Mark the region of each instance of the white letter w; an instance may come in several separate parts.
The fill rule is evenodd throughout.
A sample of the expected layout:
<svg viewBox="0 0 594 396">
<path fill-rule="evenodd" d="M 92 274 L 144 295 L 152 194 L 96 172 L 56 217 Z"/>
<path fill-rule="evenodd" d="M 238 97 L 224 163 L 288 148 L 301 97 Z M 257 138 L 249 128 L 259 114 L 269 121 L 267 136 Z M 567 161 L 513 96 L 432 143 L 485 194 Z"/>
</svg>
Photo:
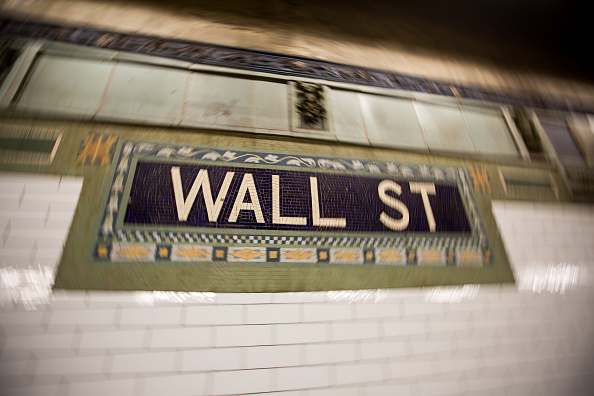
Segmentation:
<svg viewBox="0 0 594 396">
<path fill-rule="evenodd" d="M 172 167 L 171 172 L 174 191 L 179 221 L 186 221 L 188 217 L 197 195 L 202 186 L 204 201 L 206 206 L 209 222 L 217 222 L 218 217 L 234 174 L 234 172 L 227 172 L 215 203 L 213 201 L 209 179 L 207 170 L 200 169 L 186 200 L 184 200 L 182 183 L 179 167 Z"/>
</svg>

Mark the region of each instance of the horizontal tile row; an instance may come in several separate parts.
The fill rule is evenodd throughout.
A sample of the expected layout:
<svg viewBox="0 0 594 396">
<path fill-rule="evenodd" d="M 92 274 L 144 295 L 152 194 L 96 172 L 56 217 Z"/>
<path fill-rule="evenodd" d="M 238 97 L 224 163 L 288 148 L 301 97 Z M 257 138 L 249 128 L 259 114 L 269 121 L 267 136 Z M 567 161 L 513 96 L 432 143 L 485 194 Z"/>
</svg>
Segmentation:
<svg viewBox="0 0 594 396">
<path fill-rule="evenodd" d="M 300 263 L 313 263 L 408 266 L 410 265 L 431 266 L 481 267 L 489 264 L 490 251 L 488 248 L 464 247 L 449 248 L 443 247 L 421 247 L 414 249 L 407 249 L 403 247 L 383 248 L 338 248 L 254 247 L 250 246 L 216 247 L 205 245 L 179 244 L 133 243 L 125 242 L 103 243 L 96 244 L 95 253 L 96 259 L 108 261 L 140 261 L 144 262 L 166 260 L 177 262 L 205 262 L 222 261 L 237 262 Z"/>
<path fill-rule="evenodd" d="M 313 293 L 235 294 L 144 292 L 56 292 L 50 300 L 32 312 L 9 306 L 0 313 L 0 390 L 7 394 L 39 395 L 120 394 L 126 395 L 197 394 L 243 394 L 253 392 L 275 392 L 280 395 L 421 394 L 509 394 L 528 395 L 555 394 L 588 395 L 589 374 L 594 368 L 590 339 L 594 325 L 592 285 L 582 278 L 592 270 L 592 260 L 560 261 L 546 248 L 541 259 L 535 260 L 538 245 L 533 232 L 530 241 L 514 237 L 513 227 L 529 218 L 544 224 L 552 218 L 532 204 L 517 205 L 494 203 L 496 221 L 510 225 L 502 228 L 502 237 L 514 265 L 520 292 L 513 285 L 389 290 L 338 291 Z M 585 238 L 577 241 L 574 247 L 584 248 Z M 586 209 L 581 216 L 592 220 Z M 563 212 L 563 206 L 548 209 Z M 567 222 L 560 213 L 555 218 Z"/>
<path fill-rule="evenodd" d="M 447 151 L 518 157 L 518 151 L 504 117 L 499 109 L 453 105 L 450 97 L 438 104 L 415 100 L 411 94 L 398 97 L 329 88 L 324 89 L 324 101 L 327 105 L 326 127 L 322 129 L 302 126 L 297 109 L 297 95 L 293 84 L 280 78 L 257 79 L 189 70 L 185 66 L 179 68 L 140 62 L 84 59 L 71 52 L 54 54 L 50 52 L 38 56 L 15 107 L 21 111 L 62 115 L 95 120 L 132 122 L 161 125 L 228 130 L 313 138 L 384 147 L 388 146 L 425 151 Z M 100 49 L 95 55 L 101 57 Z"/>
</svg>

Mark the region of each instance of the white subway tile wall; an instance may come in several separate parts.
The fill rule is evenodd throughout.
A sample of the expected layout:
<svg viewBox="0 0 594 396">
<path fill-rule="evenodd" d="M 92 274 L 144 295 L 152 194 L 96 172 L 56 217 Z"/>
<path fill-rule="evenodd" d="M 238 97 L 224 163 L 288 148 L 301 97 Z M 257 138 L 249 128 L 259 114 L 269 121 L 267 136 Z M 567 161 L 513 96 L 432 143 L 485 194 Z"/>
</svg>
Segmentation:
<svg viewBox="0 0 594 396">
<path fill-rule="evenodd" d="M 527 202 L 494 202 L 493 210 L 517 278 L 517 285 L 469 285 L 461 287 L 302 293 L 238 294 L 143 292 L 55 291 L 43 299 L 34 287 L 48 290 L 59 255 L 37 257 L 41 245 L 60 250 L 76 206 L 59 209 L 65 222 L 51 229 L 52 239 L 43 233 L 44 223 L 55 202 L 76 202 L 82 179 L 21 174 L 0 174 L 0 198 L 7 203 L 0 208 L 1 241 L 0 386 L 1 395 L 223 395 L 268 392 L 283 396 L 376 395 L 591 395 L 594 366 L 594 323 L 592 275 L 594 268 L 594 206 L 571 204 L 538 204 Z M 20 210 L 25 199 L 38 202 L 45 210 Z M 37 232 L 16 233 L 21 242 L 16 242 L 14 232 L 30 228 Z M 41 184 L 55 192 L 42 196 Z M 13 239 L 19 248 L 5 247 Z M 37 297 L 27 298 L 29 291 Z"/>
</svg>

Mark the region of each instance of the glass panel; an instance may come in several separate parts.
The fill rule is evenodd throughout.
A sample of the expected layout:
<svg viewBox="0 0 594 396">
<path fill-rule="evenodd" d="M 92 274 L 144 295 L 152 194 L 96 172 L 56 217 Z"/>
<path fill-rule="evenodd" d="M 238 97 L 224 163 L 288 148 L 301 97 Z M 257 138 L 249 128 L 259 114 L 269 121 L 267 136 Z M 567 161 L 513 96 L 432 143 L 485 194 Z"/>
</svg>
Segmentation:
<svg viewBox="0 0 594 396">
<path fill-rule="evenodd" d="M 414 109 L 412 103 L 409 99 L 403 99 L 367 94 L 358 94 L 369 139 L 372 145 L 377 145 L 395 147 L 407 147 L 426 150 L 427 148 L 424 142 Z"/>
<path fill-rule="evenodd" d="M 438 105 L 416 102 L 414 104 L 418 118 L 423 131 L 424 139 L 430 150 L 457 151 L 474 153 L 475 149 L 461 112 L 458 106 Z"/>
<path fill-rule="evenodd" d="M 246 79 L 198 73 L 192 73 L 189 78 L 187 97 L 183 119 L 181 124 L 186 126 L 217 127 L 232 127 L 253 128 L 253 113 L 254 81 Z"/>
<path fill-rule="evenodd" d="M 60 113 L 92 115 L 99 109 L 102 96 L 114 63 L 80 59 L 74 59 L 50 56 L 41 56 L 36 63 L 22 93 L 19 97 L 17 107 L 29 109 Z"/>
<path fill-rule="evenodd" d="M 116 65 L 100 111 L 97 115 L 109 119 L 114 118 L 170 125 L 175 125 L 180 122 L 184 100 L 184 93 L 189 72 L 184 70 L 147 65 L 143 65 L 121 62 Z M 187 112 L 191 111 L 188 105 Z"/>
<path fill-rule="evenodd" d="M 572 135 L 565 118 L 546 115 L 539 115 L 538 117 L 541 124 L 562 163 L 569 166 L 576 165 L 587 165 L 578 146 Z"/>
<path fill-rule="evenodd" d="M 465 106 L 461 108 L 463 114 L 476 150 L 481 154 L 498 155 L 509 155 L 518 156 L 519 153 L 500 110 Z"/>
</svg>

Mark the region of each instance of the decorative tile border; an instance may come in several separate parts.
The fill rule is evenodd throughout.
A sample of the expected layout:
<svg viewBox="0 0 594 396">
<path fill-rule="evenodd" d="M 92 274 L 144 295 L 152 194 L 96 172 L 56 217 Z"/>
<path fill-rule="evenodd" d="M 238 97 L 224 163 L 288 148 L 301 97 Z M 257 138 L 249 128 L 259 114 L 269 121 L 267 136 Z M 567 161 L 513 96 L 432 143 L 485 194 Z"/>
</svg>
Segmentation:
<svg viewBox="0 0 594 396">
<path fill-rule="evenodd" d="M 167 261 L 176 262 L 209 263 L 218 261 L 235 262 L 297 263 L 312 264 L 318 263 L 341 264 L 363 264 L 391 266 L 403 266 L 407 265 L 432 266 L 483 267 L 491 264 L 491 252 L 489 248 L 464 247 L 448 248 L 423 247 L 414 249 L 394 248 L 303 248 L 295 247 L 285 248 L 263 247 L 217 247 L 201 245 L 183 245 L 177 244 L 167 245 L 112 242 L 113 244 L 97 243 L 95 249 L 95 258 L 101 261 L 126 262 L 133 261 L 138 262 Z"/>
<path fill-rule="evenodd" d="M 108 31 L 80 26 L 65 26 L 33 21 L 26 21 L 10 18 L 0 18 L 0 35 L 36 39 L 43 39 L 97 48 L 103 48 L 182 60 L 198 64 L 218 66 L 269 73 L 371 86 L 390 88 L 505 104 L 564 111 L 593 112 L 594 108 L 575 103 L 568 103 L 565 99 L 557 100 L 542 95 L 532 94 L 519 95 L 498 91 L 449 83 L 401 74 L 307 58 L 203 43 Z"/>
<path fill-rule="evenodd" d="M 93 259 L 100 262 L 111 261 L 125 262 L 156 261 L 203 263 L 222 261 L 230 263 L 298 263 L 309 264 L 324 263 L 340 265 L 363 265 L 374 264 L 388 266 L 418 265 L 423 266 L 488 266 L 491 262 L 491 251 L 486 233 L 476 205 L 468 170 L 456 167 L 430 166 L 422 164 L 407 164 L 369 160 L 305 156 L 294 154 L 249 152 L 200 148 L 190 146 L 128 141 L 120 141 L 117 146 L 112 171 L 111 181 L 93 250 Z M 182 229 L 160 225 L 157 230 L 139 226 L 123 225 L 123 220 L 136 164 L 139 160 L 192 162 L 206 165 L 224 164 L 247 165 L 256 168 L 287 170 L 305 169 L 328 173 L 359 175 L 384 175 L 388 178 L 404 178 L 414 181 L 441 181 L 457 185 L 467 213 L 471 234 L 445 234 L 413 233 L 406 236 L 396 233 L 372 233 L 342 234 L 330 231 L 318 233 L 241 230 L 213 228 Z"/>
</svg>

